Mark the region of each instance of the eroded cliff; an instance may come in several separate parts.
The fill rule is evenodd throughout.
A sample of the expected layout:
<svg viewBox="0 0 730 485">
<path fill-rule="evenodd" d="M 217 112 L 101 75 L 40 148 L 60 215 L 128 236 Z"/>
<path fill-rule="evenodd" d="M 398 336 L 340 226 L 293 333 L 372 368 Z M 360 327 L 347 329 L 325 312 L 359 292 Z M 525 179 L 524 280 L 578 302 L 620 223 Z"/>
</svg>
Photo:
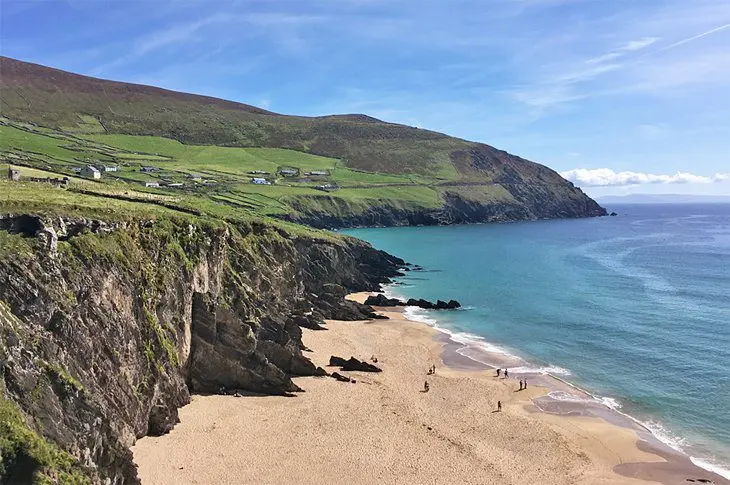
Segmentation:
<svg viewBox="0 0 730 485">
<path fill-rule="evenodd" d="M 283 228 L 257 222 L 233 224 L 215 220 L 166 219 L 112 222 L 6 214 L 0 220 L 0 380 L 0 445 L 2 449 L 0 480 L 10 483 L 43 480 L 58 483 L 138 483 L 129 447 L 139 436 L 167 433 L 177 421 L 177 408 L 189 402 L 190 392 L 218 392 L 222 389 L 281 394 L 299 391 L 290 376 L 315 375 L 318 371 L 302 352 L 301 327 L 317 327 L 324 317 L 352 320 L 367 316 L 371 308 L 343 300 L 346 291 L 372 290 L 395 273 L 404 262 L 356 240 L 289 232 Z"/>
</svg>

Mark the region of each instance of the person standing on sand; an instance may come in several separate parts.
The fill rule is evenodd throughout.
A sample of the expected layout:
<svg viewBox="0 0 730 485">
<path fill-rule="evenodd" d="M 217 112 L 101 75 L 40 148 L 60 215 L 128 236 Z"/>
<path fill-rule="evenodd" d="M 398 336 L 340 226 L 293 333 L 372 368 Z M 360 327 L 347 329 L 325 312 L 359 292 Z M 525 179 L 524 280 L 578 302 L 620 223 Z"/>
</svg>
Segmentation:
<svg viewBox="0 0 730 485">
<path fill-rule="evenodd" d="M 519 382 L 519 389 L 520 391 L 523 390 L 523 382 L 521 379 Z"/>
<path fill-rule="evenodd" d="M 527 387 L 527 379 L 524 379 L 524 388 L 526 391 Z"/>
<path fill-rule="evenodd" d="M 508 369 L 505 369 L 504 372 L 504 377 L 507 378 L 508 378 Z"/>
<path fill-rule="evenodd" d="M 497 411 L 501 412 L 502 408 L 501 400 L 500 402 L 498 399 L 497 406 Z"/>
<path fill-rule="evenodd" d="M 424 383 L 424 388 L 423 392 L 428 392 L 430 388 L 428 383 L 426 380 Z"/>
</svg>

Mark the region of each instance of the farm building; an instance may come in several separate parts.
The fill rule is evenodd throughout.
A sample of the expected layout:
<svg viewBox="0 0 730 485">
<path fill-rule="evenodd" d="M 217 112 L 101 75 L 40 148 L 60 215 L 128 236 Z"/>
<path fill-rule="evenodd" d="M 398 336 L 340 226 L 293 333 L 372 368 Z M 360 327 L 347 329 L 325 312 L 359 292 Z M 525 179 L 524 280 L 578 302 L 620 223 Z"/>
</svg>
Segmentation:
<svg viewBox="0 0 730 485">
<path fill-rule="evenodd" d="M 120 171 L 120 167 L 118 166 L 104 166 L 103 169 L 104 172 L 116 172 Z"/>
<path fill-rule="evenodd" d="M 166 183 L 165 185 L 166 187 L 175 188 L 180 188 L 184 186 L 184 184 L 182 183 Z"/>
<path fill-rule="evenodd" d="M 328 192 L 334 191 L 340 188 L 336 185 L 330 184 L 325 184 L 323 185 L 319 185 L 315 187 L 316 189 Z"/>
<path fill-rule="evenodd" d="M 160 186 L 158 182 L 145 182 L 145 187 L 152 188 L 159 188 L 159 186 Z"/>
<path fill-rule="evenodd" d="M 251 184 L 263 185 L 270 185 L 270 182 L 263 178 L 252 178 Z"/>
<path fill-rule="evenodd" d="M 298 173 L 298 170 L 294 169 L 283 169 L 279 171 L 279 174 L 286 176 L 295 175 Z"/>
<path fill-rule="evenodd" d="M 88 166 L 83 167 L 80 172 L 81 176 L 88 178 L 94 179 L 96 180 L 101 179 L 101 172 L 95 167 L 90 165 L 86 165 Z"/>
<path fill-rule="evenodd" d="M 250 171 L 247 173 L 254 175 L 266 175 L 270 173 L 265 171 L 259 170 L 252 170 L 254 171 Z"/>
<path fill-rule="evenodd" d="M 328 175 L 328 172 L 324 171 L 310 171 L 312 172 L 307 172 L 306 175 L 319 176 L 324 176 Z"/>
<path fill-rule="evenodd" d="M 202 178 L 200 175 L 192 174 L 187 174 L 185 177 L 193 181 L 198 182 L 202 180 Z"/>
<path fill-rule="evenodd" d="M 140 172 L 145 173 L 151 173 L 158 172 L 161 170 L 157 167 L 147 166 L 143 166 L 142 168 L 141 166 Z"/>
<path fill-rule="evenodd" d="M 8 179 L 14 181 L 19 181 L 20 179 L 20 174 L 19 170 L 15 169 L 16 168 L 9 167 L 8 172 Z"/>
</svg>

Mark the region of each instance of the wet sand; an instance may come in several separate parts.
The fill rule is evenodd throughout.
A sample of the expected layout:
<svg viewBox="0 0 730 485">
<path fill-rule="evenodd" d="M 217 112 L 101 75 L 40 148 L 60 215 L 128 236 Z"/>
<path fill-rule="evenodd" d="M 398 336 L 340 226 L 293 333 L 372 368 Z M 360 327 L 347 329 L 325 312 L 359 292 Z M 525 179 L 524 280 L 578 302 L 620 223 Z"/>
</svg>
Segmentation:
<svg viewBox="0 0 730 485">
<path fill-rule="evenodd" d="M 548 388 L 535 385 L 519 392 L 517 379 L 497 379 L 493 370 L 452 352 L 438 332 L 424 324 L 405 320 L 401 312 L 382 309 L 392 319 L 363 322 L 328 322 L 326 331 L 304 330 L 303 342 L 313 351 L 306 355 L 330 372 L 338 369 L 327 366 L 331 354 L 368 360 L 375 355 L 383 373 L 340 372 L 356 379 L 356 383 L 342 383 L 330 378 L 298 377 L 295 382 L 306 391 L 294 397 L 195 396 L 192 403 L 180 410 L 181 422 L 167 436 L 142 439 L 132 448 L 143 484 L 232 483 L 281 484 L 379 483 L 610 484 L 687 484 L 686 478 L 711 478 L 717 483 L 727 482 L 640 440 L 639 431 L 612 423 L 579 409 L 550 409 Z M 435 376 L 425 375 L 431 364 L 438 366 Z M 496 412 L 498 399 L 503 405 L 502 412 Z M 431 391 L 422 392 L 427 379 Z"/>
</svg>

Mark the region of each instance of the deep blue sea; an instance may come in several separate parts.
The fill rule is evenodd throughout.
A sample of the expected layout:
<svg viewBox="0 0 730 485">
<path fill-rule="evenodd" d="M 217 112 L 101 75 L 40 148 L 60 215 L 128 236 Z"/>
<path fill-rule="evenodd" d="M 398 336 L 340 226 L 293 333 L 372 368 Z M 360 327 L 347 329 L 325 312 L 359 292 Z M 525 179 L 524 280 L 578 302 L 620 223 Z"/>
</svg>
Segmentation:
<svg viewBox="0 0 730 485">
<path fill-rule="evenodd" d="M 531 365 L 557 375 L 593 393 L 648 426 L 659 439 L 691 455 L 698 464 L 730 470 L 730 205 L 640 205 L 615 205 L 607 208 L 619 213 L 618 217 L 478 225 L 360 229 L 345 231 L 410 262 L 424 266 L 426 271 L 410 272 L 390 291 L 401 296 L 459 300 L 466 308 L 458 311 L 432 312 L 427 316 L 456 336 L 521 357 Z"/>
</svg>

